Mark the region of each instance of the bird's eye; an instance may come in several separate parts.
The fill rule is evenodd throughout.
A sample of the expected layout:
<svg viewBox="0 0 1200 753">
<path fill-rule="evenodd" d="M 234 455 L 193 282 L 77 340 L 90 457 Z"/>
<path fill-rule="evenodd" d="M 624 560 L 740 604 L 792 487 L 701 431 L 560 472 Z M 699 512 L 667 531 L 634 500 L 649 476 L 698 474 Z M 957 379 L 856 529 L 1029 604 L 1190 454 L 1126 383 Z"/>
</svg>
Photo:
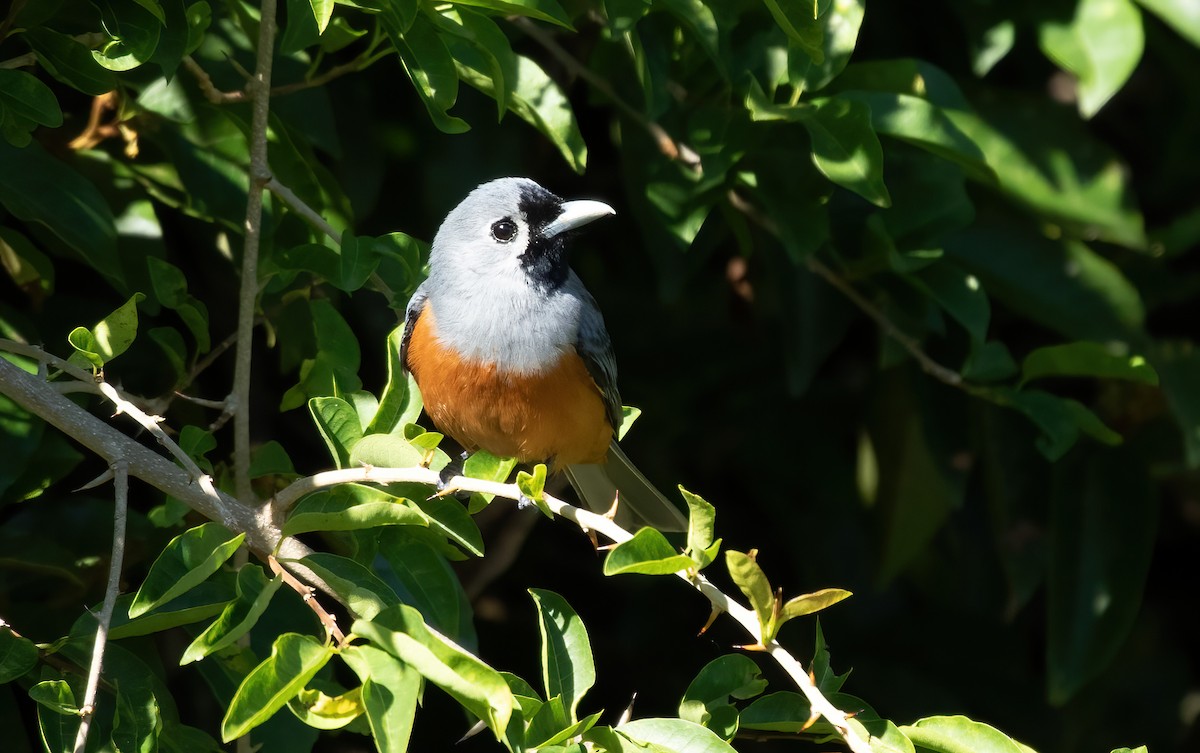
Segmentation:
<svg viewBox="0 0 1200 753">
<path fill-rule="evenodd" d="M 509 242 L 516 236 L 518 228 L 512 220 L 508 219 L 504 219 L 496 222 L 491 226 L 491 234 L 497 241 L 504 242 Z"/>
</svg>

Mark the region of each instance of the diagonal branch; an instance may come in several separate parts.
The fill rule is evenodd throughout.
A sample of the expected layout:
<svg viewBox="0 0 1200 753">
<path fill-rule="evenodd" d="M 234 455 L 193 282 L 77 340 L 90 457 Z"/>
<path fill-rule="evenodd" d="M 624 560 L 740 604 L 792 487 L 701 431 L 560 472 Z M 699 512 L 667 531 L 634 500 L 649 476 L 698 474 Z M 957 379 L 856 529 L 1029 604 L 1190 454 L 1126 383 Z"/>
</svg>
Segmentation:
<svg viewBox="0 0 1200 753">
<path fill-rule="evenodd" d="M 271 504 L 279 510 L 287 510 L 303 496 L 317 489 L 353 482 L 382 483 L 410 482 L 435 486 L 441 483 L 440 474 L 426 467 L 384 468 L 366 466 L 320 473 L 294 481 L 275 495 Z M 763 644 L 764 649 L 792 679 L 807 698 L 814 713 L 826 719 L 837 731 L 854 753 L 872 753 L 869 741 L 862 738 L 849 723 L 851 716 L 831 703 L 816 685 L 813 678 L 796 658 L 774 639 Z M 761 628 L 755 613 L 724 593 L 699 572 L 681 570 L 675 575 L 691 585 L 709 600 L 714 609 L 727 613 L 741 625 L 756 641 L 760 640 Z M 632 539 L 632 534 L 607 517 L 568 504 L 547 494 L 543 497 L 551 512 L 573 522 L 585 531 L 595 531 L 617 544 Z M 457 476 L 450 479 L 439 494 L 444 495 L 459 491 L 476 492 L 519 501 L 525 497 L 516 485 Z"/>
</svg>

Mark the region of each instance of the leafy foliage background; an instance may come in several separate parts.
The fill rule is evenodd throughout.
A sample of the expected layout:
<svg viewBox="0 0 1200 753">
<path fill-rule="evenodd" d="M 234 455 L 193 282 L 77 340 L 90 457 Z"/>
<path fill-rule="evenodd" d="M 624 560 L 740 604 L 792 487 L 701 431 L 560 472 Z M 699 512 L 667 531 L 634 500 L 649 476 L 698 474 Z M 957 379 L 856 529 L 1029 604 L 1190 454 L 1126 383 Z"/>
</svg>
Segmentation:
<svg viewBox="0 0 1200 753">
<path fill-rule="evenodd" d="M 624 446 L 663 489 L 679 482 L 714 503 L 726 549 L 755 549 L 772 582 L 792 592 L 838 585 L 856 596 L 822 615 L 822 630 L 850 690 L 897 724 L 944 712 L 985 720 L 1038 750 L 1080 751 L 1139 745 L 1182 752 L 1200 745 L 1196 722 L 1200 355 L 1195 351 L 1200 223 L 1195 177 L 1200 29 L 1186 2 L 1093 0 L 1041 2 L 816 3 L 738 1 L 379 3 L 283 3 L 274 82 L 281 87 L 351 63 L 362 69 L 272 98 L 272 172 L 351 240 L 337 247 L 278 199 L 268 201 L 252 412 L 255 442 L 278 441 L 300 475 L 331 466 L 306 400 L 363 388 L 378 394 L 387 379 L 386 339 L 398 319 L 360 269 L 330 268 L 356 252 L 401 303 L 419 279 L 421 244 L 466 191 L 493 176 L 526 174 L 563 196 L 603 198 L 619 213 L 577 240 L 573 264 L 600 302 L 617 352 L 623 396 L 645 411 Z M 5 336 L 69 355 L 68 334 L 98 322 L 139 291 L 137 340 L 104 373 L 134 395 L 168 396 L 195 362 L 236 328 L 237 264 L 246 201 L 248 103 L 210 104 L 184 53 L 225 93 L 245 86 L 237 65 L 253 70 L 257 8 L 247 2 L 13 2 L 0 33 L 0 179 L 0 326 Z M 623 708 L 636 691 L 638 715 L 673 714 L 691 676 L 743 638 L 721 623 L 696 640 L 707 605 L 661 578 L 602 578 L 589 541 L 566 526 L 494 506 L 479 515 L 490 557 L 457 565 L 473 602 L 480 657 L 524 677 L 538 676 L 537 619 L 527 588 L 564 593 L 587 625 L 598 663 L 590 710 Z M 5 410 L 0 439 L 0 617 L 39 642 L 63 636 L 102 592 L 112 501 L 95 490 L 73 493 L 103 465 L 1 398 Z M 192 637 L 178 631 L 121 642 L 157 662 L 189 724 L 215 730 L 225 703 L 174 662 Z M 168 540 L 196 520 L 143 487 L 136 492 L 124 584 L 133 592 Z M 227 479 L 229 430 L 203 435 L 213 413 L 175 399 L 167 419 Z M 446 749 L 469 726 L 454 703 L 427 692 L 412 749 Z M 260 659 L 280 630 L 318 633 L 299 601 L 280 596 L 251 636 Z M 38 748 L 35 706 L 16 682 L 0 688 L 0 720 Z M 233 361 L 225 355 L 186 389 L 218 400 L 228 393 Z M 455 13 L 502 35 L 457 36 L 444 21 Z M 359 750 L 365 738 L 322 736 L 319 750 Z M 792 624 L 783 642 L 812 646 L 813 623 Z M 95 128 L 87 124 L 98 95 L 120 92 Z M 313 9 L 334 14 L 320 42 Z M 464 751 L 496 746 L 484 734 L 459 745 Z M 520 543 L 510 566 L 498 564 L 506 542 Z M 739 744 L 790 750 L 793 740 Z"/>
</svg>

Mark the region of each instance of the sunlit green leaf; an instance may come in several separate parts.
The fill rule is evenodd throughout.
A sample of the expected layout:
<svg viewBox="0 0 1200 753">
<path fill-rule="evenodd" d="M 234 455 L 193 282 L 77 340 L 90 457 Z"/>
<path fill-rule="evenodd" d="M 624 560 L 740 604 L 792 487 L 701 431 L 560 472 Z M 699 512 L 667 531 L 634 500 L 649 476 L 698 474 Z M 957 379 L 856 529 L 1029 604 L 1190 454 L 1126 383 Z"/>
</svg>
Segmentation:
<svg viewBox="0 0 1200 753">
<path fill-rule="evenodd" d="M 1022 383 L 1048 377 L 1090 377 L 1124 379 L 1152 386 L 1158 386 L 1158 376 L 1153 367 L 1141 355 L 1129 355 L 1126 348 L 1109 346 L 1097 342 L 1079 341 L 1077 342 L 1040 348 L 1029 353 L 1022 362 Z"/>
<path fill-rule="evenodd" d="M 595 682 L 595 670 L 588 633 L 582 621 L 564 598 L 550 590 L 529 589 L 537 607 L 542 643 L 541 661 L 544 687 L 548 698 L 561 697 L 570 722 L 578 721 L 576 711 L 579 702 Z"/>
<path fill-rule="evenodd" d="M 235 552 L 245 538 L 245 533 L 232 536 L 228 530 L 216 523 L 206 523 L 189 530 L 172 539 L 152 565 L 146 579 L 138 590 L 129 609 L 130 618 L 136 618 L 168 602 L 206 580 Z"/>
<path fill-rule="evenodd" d="M 226 606 L 219 617 L 202 632 L 184 651 L 179 663 L 183 665 L 202 659 L 230 645 L 252 628 L 266 609 L 275 593 L 282 583 L 282 576 L 276 576 L 268 580 L 260 566 L 248 564 L 239 569 L 237 580 L 237 598 Z"/>
<path fill-rule="evenodd" d="M 681 553 L 669 543 L 663 534 L 656 529 L 647 527 L 639 530 L 633 537 L 610 550 L 604 562 L 604 575 L 611 575 L 630 573 L 654 575 L 668 575 L 694 566 L 692 558 Z"/>
<path fill-rule="evenodd" d="M 229 742 L 245 734 L 268 719 L 304 688 L 308 682 L 325 664 L 333 653 L 332 647 L 324 645 L 312 637 L 293 633 L 284 633 L 274 640 L 270 657 L 253 669 L 240 684 L 223 719 L 221 729 L 223 741 Z"/>
<path fill-rule="evenodd" d="M 1085 118 L 1094 115 L 1125 83 L 1140 61 L 1144 43 L 1140 12 L 1132 0 L 1078 0 L 1073 18 L 1066 22 L 1053 18 L 1042 20 L 1039 26 L 1039 42 L 1043 50 L 1053 61 L 1073 74 L 1078 80 L 1078 103 L 1080 112 Z"/>
</svg>

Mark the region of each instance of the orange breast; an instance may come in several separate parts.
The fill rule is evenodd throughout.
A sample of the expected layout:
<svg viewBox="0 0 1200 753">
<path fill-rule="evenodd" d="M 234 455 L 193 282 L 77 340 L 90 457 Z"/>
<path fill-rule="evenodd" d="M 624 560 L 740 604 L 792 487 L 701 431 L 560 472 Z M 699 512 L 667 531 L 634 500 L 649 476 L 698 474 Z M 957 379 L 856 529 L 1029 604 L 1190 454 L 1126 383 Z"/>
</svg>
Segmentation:
<svg viewBox="0 0 1200 753">
<path fill-rule="evenodd" d="M 438 429 L 469 449 L 481 448 L 500 456 L 514 457 L 523 462 L 550 461 L 553 470 L 576 463 L 596 463 L 604 461 L 612 433 L 601 391 L 588 372 L 582 359 L 573 351 L 564 354 L 557 362 L 536 375 L 508 374 L 494 364 L 467 362 L 438 342 L 434 334 L 436 327 L 431 307 L 427 305 L 414 324 L 407 351 L 407 364 L 421 390 L 426 410 Z"/>
</svg>

